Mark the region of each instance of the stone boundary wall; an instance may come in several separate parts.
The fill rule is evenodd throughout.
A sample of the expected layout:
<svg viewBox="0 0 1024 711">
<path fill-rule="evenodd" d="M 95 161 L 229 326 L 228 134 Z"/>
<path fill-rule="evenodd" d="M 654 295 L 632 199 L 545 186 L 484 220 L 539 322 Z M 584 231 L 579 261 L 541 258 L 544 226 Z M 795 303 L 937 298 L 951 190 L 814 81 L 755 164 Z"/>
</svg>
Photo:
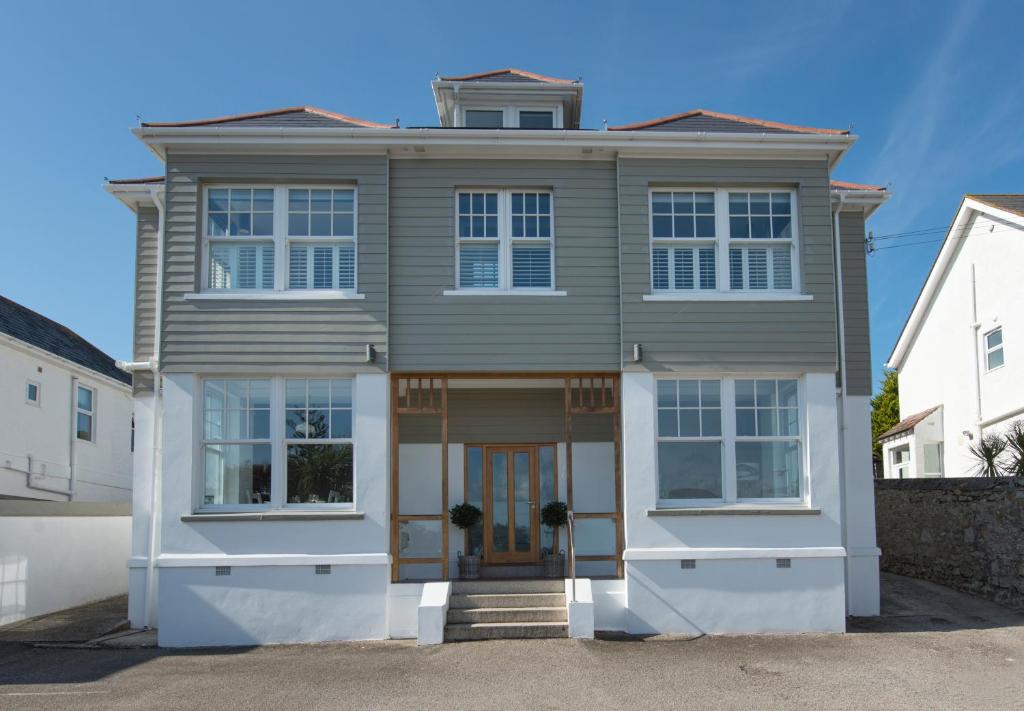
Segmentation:
<svg viewBox="0 0 1024 711">
<path fill-rule="evenodd" d="M 894 480 L 875 480 L 875 494 L 878 546 L 882 549 L 881 570 L 927 580 L 989 599 L 1008 606 L 1024 610 L 1024 477 L 1010 478 L 950 478 Z"/>
</svg>

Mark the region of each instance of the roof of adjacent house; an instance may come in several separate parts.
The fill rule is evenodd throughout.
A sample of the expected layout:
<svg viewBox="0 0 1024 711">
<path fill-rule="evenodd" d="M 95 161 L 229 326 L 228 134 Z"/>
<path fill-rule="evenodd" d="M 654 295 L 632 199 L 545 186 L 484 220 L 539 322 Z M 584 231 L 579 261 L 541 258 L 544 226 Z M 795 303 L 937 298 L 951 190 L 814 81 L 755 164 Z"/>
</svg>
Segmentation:
<svg viewBox="0 0 1024 711">
<path fill-rule="evenodd" d="M 199 120 L 174 122 L 143 122 L 141 127 L 160 127 L 167 128 L 215 125 L 257 127 L 345 127 L 368 128 L 391 128 L 393 125 L 369 121 L 309 106 L 296 106 L 250 113 L 238 114 Z"/>
<path fill-rule="evenodd" d="M 999 209 L 1001 209 L 1019 215 L 1024 216 L 1024 195 L 1020 194 L 967 194 L 966 197 Z"/>
<path fill-rule="evenodd" d="M 903 419 L 893 427 L 881 434 L 878 438 L 880 440 L 886 439 L 912 430 L 920 423 L 930 415 L 940 408 L 935 406 L 927 410 L 915 414 Z"/>
<path fill-rule="evenodd" d="M 132 381 L 131 375 L 119 369 L 112 358 L 76 333 L 64 326 L 7 298 L 0 296 L 0 331 L 14 338 L 103 375 L 130 385 Z"/>
<path fill-rule="evenodd" d="M 837 180 L 831 180 L 830 185 L 831 189 L 836 190 L 876 191 L 881 192 L 887 191 L 887 187 Z"/>
<path fill-rule="evenodd" d="M 439 77 L 441 81 L 462 82 L 518 82 L 560 84 L 577 84 L 578 80 L 561 79 L 513 68 L 504 68 L 485 72 L 456 76 Z"/>
<path fill-rule="evenodd" d="M 165 176 L 153 176 L 149 177 L 116 179 L 111 179 L 106 182 L 112 185 L 130 185 L 153 184 L 163 184 L 165 181 Z"/>
<path fill-rule="evenodd" d="M 646 130 L 696 132 L 745 133 L 753 132 L 768 133 L 850 135 L 849 129 L 832 129 L 807 127 L 747 117 L 702 109 L 695 109 L 668 116 L 650 120 L 609 127 L 609 130 L 619 131 L 632 130 Z"/>
</svg>

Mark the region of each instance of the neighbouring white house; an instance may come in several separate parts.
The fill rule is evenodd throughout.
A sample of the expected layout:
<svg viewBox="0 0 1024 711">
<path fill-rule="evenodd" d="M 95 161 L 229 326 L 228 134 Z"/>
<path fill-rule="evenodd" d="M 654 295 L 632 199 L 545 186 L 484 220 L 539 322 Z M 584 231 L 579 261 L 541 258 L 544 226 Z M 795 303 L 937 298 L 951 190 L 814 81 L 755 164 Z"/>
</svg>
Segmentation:
<svg viewBox="0 0 1024 711">
<path fill-rule="evenodd" d="M 131 500 L 132 472 L 133 406 L 130 375 L 119 368 L 113 359 L 70 329 L 0 295 L 0 499 L 25 499 L 85 502 L 127 502 Z"/>
<path fill-rule="evenodd" d="M 107 190 L 136 215 L 134 390 L 138 423 L 128 610 L 133 625 L 157 626 L 162 647 L 415 637 L 420 643 L 513 636 L 592 637 L 595 630 L 679 634 L 843 632 L 847 615 L 878 615 L 879 594 L 870 452 L 870 372 L 864 222 L 890 196 L 885 188 L 835 181 L 831 172 L 858 138 L 845 129 L 823 129 L 700 110 L 599 130 L 581 128 L 582 82 L 505 69 L 432 81 L 438 125 L 405 128 L 305 106 L 189 121 L 143 122 L 133 133 L 164 163 L 159 177 L 108 181 Z M 478 508 L 480 517 L 463 530 L 450 523 L 449 509 L 462 503 Z M 561 502 L 574 525 L 545 526 Z"/>
<path fill-rule="evenodd" d="M 1020 270 L 1024 260 L 1024 194 L 969 194 L 964 197 L 887 365 L 898 372 L 901 422 L 881 435 L 885 478 L 959 477 L 972 475 L 975 464 L 969 447 L 987 433 L 1002 431 L 1024 413 L 1024 286 Z"/>
</svg>

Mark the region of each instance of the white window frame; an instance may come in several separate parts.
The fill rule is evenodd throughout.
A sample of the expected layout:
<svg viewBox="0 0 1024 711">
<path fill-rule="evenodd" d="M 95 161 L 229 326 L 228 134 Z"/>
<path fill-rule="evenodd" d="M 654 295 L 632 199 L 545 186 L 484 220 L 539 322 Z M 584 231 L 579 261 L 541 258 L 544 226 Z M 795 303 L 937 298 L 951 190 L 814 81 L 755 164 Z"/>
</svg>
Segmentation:
<svg viewBox="0 0 1024 711">
<path fill-rule="evenodd" d="M 561 103 L 543 104 L 472 103 L 460 105 L 455 113 L 456 121 L 456 127 L 466 127 L 466 111 L 501 111 L 503 115 L 502 127 L 506 129 L 516 129 L 520 128 L 519 119 L 519 111 L 526 111 L 551 112 L 553 116 L 553 129 L 560 129 L 564 127 L 563 107 Z M 473 129 L 477 130 L 496 130 L 494 129 Z"/>
<path fill-rule="evenodd" d="M 648 262 L 649 294 L 643 298 L 648 301 L 667 300 L 687 300 L 730 299 L 753 300 L 787 298 L 809 300 L 802 292 L 800 249 L 798 190 L 792 187 L 771 185 L 723 187 L 685 184 L 649 186 L 647 200 L 648 226 Z M 729 222 L 729 193 L 748 193 L 752 192 L 789 193 L 791 203 L 791 239 L 778 239 L 731 238 Z M 654 193 L 711 192 L 715 195 L 715 238 L 654 237 L 653 197 Z M 732 289 L 729 268 L 729 251 L 731 247 L 759 247 L 768 249 L 788 245 L 791 251 L 792 286 L 788 289 Z M 654 289 L 654 248 L 690 248 L 697 249 L 714 244 L 716 252 L 716 289 L 676 289 L 671 250 L 669 260 L 670 289 Z M 773 262 L 769 251 L 768 267 L 770 284 L 772 279 Z M 695 258 L 695 278 L 699 275 L 697 262 Z"/>
<path fill-rule="evenodd" d="M 555 240 L 556 236 L 555 191 L 549 187 L 518 186 L 511 188 L 488 186 L 458 188 L 454 193 L 455 289 L 444 291 L 444 295 L 508 295 L 512 294 L 565 295 L 565 291 L 556 290 Z M 459 233 L 459 203 L 461 194 L 496 193 L 498 212 L 497 237 L 461 237 Z M 549 194 L 550 216 L 550 237 L 512 237 L 512 193 Z M 512 245 L 541 244 L 549 244 L 550 254 L 550 287 L 512 287 Z M 492 244 L 498 244 L 498 270 L 499 278 L 497 287 L 463 287 L 460 282 L 461 268 L 461 246 L 468 244 Z"/>
<path fill-rule="evenodd" d="M 358 382 L 353 372 L 327 374 L 297 374 L 280 376 L 263 373 L 247 374 L 212 374 L 197 376 L 194 381 L 193 413 L 193 494 L 193 511 L 197 513 L 238 513 L 263 511 L 298 510 L 355 511 L 358 499 L 358 448 L 356 444 L 357 398 Z M 204 503 L 205 489 L 205 445 L 210 444 L 237 444 L 266 443 L 266 439 L 252 440 L 206 440 L 204 425 L 204 393 L 205 383 L 212 380 L 267 380 L 270 384 L 270 419 L 269 440 L 271 448 L 271 502 L 256 504 L 208 504 Z M 285 382 L 289 379 L 344 379 L 352 381 L 352 438 L 300 440 L 286 439 L 285 413 L 286 409 Z M 340 503 L 287 504 L 287 446 L 289 442 L 311 444 L 350 443 L 353 448 L 352 501 Z"/>
<path fill-rule="evenodd" d="M 800 374 L 788 373 L 728 374 L 701 372 L 676 372 L 656 376 L 655 380 L 720 380 L 722 463 L 722 498 L 682 499 L 660 499 L 660 476 L 658 472 L 658 448 L 660 441 L 708 441 L 720 438 L 662 437 L 658 432 L 657 381 L 653 401 L 655 464 L 655 494 L 658 508 L 707 508 L 737 506 L 776 507 L 807 506 L 810 501 L 810 467 L 804 377 Z M 799 480 L 800 492 L 798 497 L 758 498 L 738 498 L 736 443 L 755 441 L 798 441 L 800 473 Z M 795 380 L 797 384 L 797 436 L 754 437 L 737 435 L 736 422 L 736 382 L 740 380 Z"/>
<path fill-rule="evenodd" d="M 721 449 L 722 475 L 721 481 L 722 497 L 689 499 L 662 499 L 660 495 L 660 472 L 656 478 L 657 494 L 659 507 L 703 507 L 721 505 L 729 501 L 726 472 L 728 465 L 727 461 L 726 426 L 727 412 L 725 406 L 725 380 L 720 376 L 684 376 L 673 373 L 671 377 L 657 377 L 655 384 L 655 435 L 656 439 L 655 468 L 659 467 L 660 457 L 659 451 L 661 442 L 718 442 Z M 659 410 L 668 408 L 660 408 L 657 401 L 658 395 L 658 382 L 663 380 L 674 382 L 688 380 L 715 380 L 719 382 L 720 413 L 721 423 L 719 436 L 679 436 L 666 436 L 659 432 Z M 697 408 L 699 419 L 704 408 L 702 406 Z M 676 410 L 683 409 L 676 406 Z"/>
<path fill-rule="evenodd" d="M 909 476 L 912 472 L 911 468 L 913 461 L 913 449 L 909 443 L 893 447 L 889 451 L 890 461 L 895 479 L 912 478 Z M 896 462 L 897 455 L 904 452 L 908 455 L 906 462 Z"/>
<path fill-rule="evenodd" d="M 359 252 L 358 243 L 359 221 L 359 190 L 355 183 L 334 182 L 327 184 L 305 184 L 216 183 L 204 184 L 202 192 L 201 229 L 202 240 L 201 279 L 201 296 L 237 296 L 311 298 L 363 298 L 359 291 Z M 217 189 L 270 189 L 274 190 L 273 205 L 273 234 L 268 237 L 209 236 L 209 191 Z M 353 190 L 353 236 L 288 236 L 288 190 Z M 353 287 L 349 289 L 292 289 L 288 288 L 290 247 L 292 243 L 314 246 L 352 243 L 354 252 L 354 274 Z M 272 289 L 213 289 L 210 284 L 211 245 L 216 243 L 241 244 L 268 243 L 274 244 L 274 276 Z"/>
<path fill-rule="evenodd" d="M 1002 326 L 1000 325 L 983 334 L 983 340 L 982 344 L 984 351 L 985 372 L 992 372 L 1005 366 L 1006 362 L 1005 349 L 1005 339 L 1002 330 Z M 990 355 L 998 351 L 1002 351 L 1003 362 L 997 366 L 991 367 L 989 364 Z M 989 345 L 989 337 L 998 332 L 1000 335 L 1000 343 L 994 347 Z"/>
<path fill-rule="evenodd" d="M 97 415 L 98 407 L 98 393 L 97 389 L 83 384 L 80 382 L 75 382 L 76 387 L 74 395 L 74 407 L 75 415 L 74 424 L 76 441 L 95 444 L 97 437 L 97 431 L 98 419 Z M 91 431 L 91 437 L 87 439 L 82 438 L 78 436 L 78 415 L 83 414 L 90 416 L 92 424 Z M 85 390 L 90 392 L 92 396 L 92 406 L 91 410 L 85 410 L 79 406 L 79 390 Z"/>
<path fill-rule="evenodd" d="M 41 407 L 41 384 L 37 381 L 27 379 L 25 385 L 25 403 L 36 407 Z M 29 397 L 29 386 L 34 386 L 36 390 L 36 395 L 35 400 Z M 77 414 L 76 416 L 76 422 L 77 420 Z"/>
</svg>

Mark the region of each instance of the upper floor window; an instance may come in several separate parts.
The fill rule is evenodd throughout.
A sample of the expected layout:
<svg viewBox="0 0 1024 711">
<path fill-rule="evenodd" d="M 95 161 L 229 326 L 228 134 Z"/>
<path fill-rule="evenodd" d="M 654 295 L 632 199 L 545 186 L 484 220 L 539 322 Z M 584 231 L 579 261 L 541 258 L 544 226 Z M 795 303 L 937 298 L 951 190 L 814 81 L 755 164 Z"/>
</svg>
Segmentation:
<svg viewBox="0 0 1024 711">
<path fill-rule="evenodd" d="M 504 113 L 502 109 L 494 110 L 469 109 L 465 111 L 465 126 L 469 128 L 502 128 L 504 125 Z"/>
<path fill-rule="evenodd" d="M 659 500 L 670 504 L 713 501 L 725 502 L 798 500 L 802 495 L 799 383 L 794 379 L 658 379 L 656 396 L 658 449 L 657 459 Z"/>
<path fill-rule="evenodd" d="M 551 192 L 508 190 L 461 192 L 457 193 L 457 280 L 459 289 L 532 289 L 549 290 L 553 288 L 553 226 L 552 197 Z"/>
<path fill-rule="evenodd" d="M 549 110 L 520 110 L 518 114 L 519 118 L 518 127 L 524 129 L 550 129 L 554 128 L 554 112 Z"/>
<path fill-rule="evenodd" d="M 460 127 L 484 129 L 508 128 L 531 129 L 553 129 L 562 127 L 562 113 L 561 106 L 518 106 L 514 105 L 498 106 L 485 106 L 461 107 L 456 111 L 456 116 L 461 118 Z"/>
<path fill-rule="evenodd" d="M 218 187 L 207 187 L 204 243 L 207 256 L 205 286 L 212 290 L 355 290 L 357 278 L 356 211 L 356 188 L 302 187 Z"/>
<path fill-rule="evenodd" d="M 78 384 L 76 395 L 76 435 L 79 440 L 95 442 L 95 418 L 96 392 L 91 388 Z"/>
<path fill-rule="evenodd" d="M 41 397 L 41 388 L 40 384 L 34 381 L 26 381 L 25 399 L 26 403 L 37 406 L 39 406 Z"/>
<path fill-rule="evenodd" d="M 998 327 L 984 335 L 985 348 L 986 370 L 991 371 L 1004 365 L 1004 350 L 1002 328 Z"/>
<path fill-rule="evenodd" d="M 773 291 L 795 292 L 799 283 L 793 266 L 796 243 L 794 213 L 795 195 L 793 191 L 748 192 L 724 189 L 699 190 L 651 190 L 650 197 L 651 280 L 653 291 L 685 293 L 725 291 L 742 292 Z"/>
</svg>

